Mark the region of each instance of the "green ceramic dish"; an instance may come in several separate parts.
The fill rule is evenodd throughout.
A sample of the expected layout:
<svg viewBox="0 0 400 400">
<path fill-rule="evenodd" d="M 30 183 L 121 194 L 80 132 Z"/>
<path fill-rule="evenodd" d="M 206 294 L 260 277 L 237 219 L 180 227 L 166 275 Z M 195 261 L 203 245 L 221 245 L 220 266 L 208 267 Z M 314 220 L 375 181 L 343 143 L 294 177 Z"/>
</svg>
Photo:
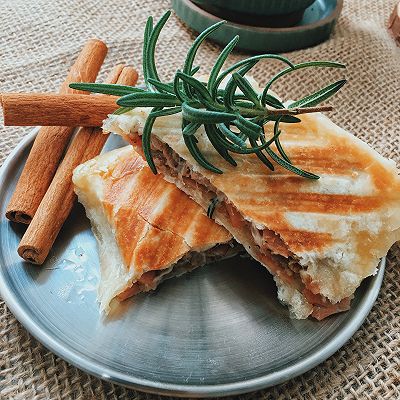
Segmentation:
<svg viewBox="0 0 400 400">
<path fill-rule="evenodd" d="M 302 18 L 306 8 L 310 6 L 316 0 L 241 0 L 229 2 L 225 2 L 222 0 L 190 0 L 209 13 L 225 20 L 241 24 L 263 27 L 288 27 L 297 24 Z"/>
<path fill-rule="evenodd" d="M 236 0 L 232 1 L 222 0 L 193 0 L 193 2 L 199 5 L 203 8 L 208 7 L 218 7 L 216 8 L 237 12 L 242 12 L 250 14 L 255 14 L 267 16 L 293 13 L 305 9 L 312 4 L 316 0 Z"/>
<path fill-rule="evenodd" d="M 211 39 L 223 45 L 229 42 L 235 35 L 239 35 L 240 39 L 238 45 L 238 49 L 254 53 L 271 52 L 278 53 L 291 51 L 312 46 L 326 40 L 329 36 L 336 21 L 340 14 L 343 4 L 343 0 L 316 0 L 311 6 L 306 9 L 302 18 L 295 26 L 283 28 L 259 27 L 237 23 L 229 21 L 212 35 Z M 221 20 L 222 19 L 201 8 L 189 0 L 172 0 L 172 6 L 179 17 L 193 29 L 199 33 L 209 26 Z"/>
</svg>

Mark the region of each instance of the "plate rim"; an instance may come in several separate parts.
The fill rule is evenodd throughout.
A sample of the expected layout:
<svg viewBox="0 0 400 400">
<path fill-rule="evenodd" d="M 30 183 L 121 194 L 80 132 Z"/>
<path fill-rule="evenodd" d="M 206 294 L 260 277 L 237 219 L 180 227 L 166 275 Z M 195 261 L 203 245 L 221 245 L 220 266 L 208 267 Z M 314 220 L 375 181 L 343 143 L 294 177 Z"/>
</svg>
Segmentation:
<svg viewBox="0 0 400 400">
<path fill-rule="evenodd" d="M 312 369 L 324 361 L 341 348 L 353 335 L 363 323 L 375 303 L 382 284 L 387 257 L 383 257 L 379 264 L 378 271 L 371 281 L 358 305 L 359 311 L 351 321 L 346 321 L 338 336 L 330 340 L 321 348 L 292 365 L 273 373 L 244 381 L 209 385 L 187 385 L 167 383 L 133 377 L 127 374 L 120 373 L 91 360 L 75 351 L 64 347 L 62 343 L 47 333 L 45 329 L 36 323 L 18 302 L 14 292 L 7 286 L 4 279 L 4 267 L 0 265 L 0 295 L 14 316 L 32 336 L 36 338 L 41 344 L 53 353 L 70 364 L 91 375 L 106 381 L 144 392 L 156 394 L 183 397 L 187 396 L 196 397 L 210 397 L 236 395 L 259 390 L 279 384 L 296 377 Z M 37 134 L 40 127 L 36 127 L 18 143 L 5 160 L 0 168 L 0 189 L 5 183 L 5 177 L 18 155 L 30 146 Z"/>
</svg>

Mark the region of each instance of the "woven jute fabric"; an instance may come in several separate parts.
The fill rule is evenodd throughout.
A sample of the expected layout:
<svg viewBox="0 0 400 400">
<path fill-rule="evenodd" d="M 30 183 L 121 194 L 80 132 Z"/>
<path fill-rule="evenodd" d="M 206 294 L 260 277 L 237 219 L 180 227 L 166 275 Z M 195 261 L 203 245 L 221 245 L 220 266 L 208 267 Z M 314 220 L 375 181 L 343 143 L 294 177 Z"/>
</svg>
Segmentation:
<svg viewBox="0 0 400 400">
<path fill-rule="evenodd" d="M 96 37 L 106 41 L 110 50 L 101 75 L 105 74 L 114 64 L 125 61 L 140 68 L 141 58 L 142 34 L 147 15 L 158 17 L 170 6 L 169 1 L 81 0 L 0 0 L 0 91 L 56 91 L 83 44 L 89 38 Z M 391 0 L 345 0 L 344 9 L 334 33 L 329 41 L 310 49 L 295 52 L 288 55 L 295 62 L 317 59 L 339 60 L 347 64 L 347 72 L 321 70 L 294 74 L 274 89 L 284 98 L 296 98 L 327 82 L 345 75 L 349 82 L 332 101 L 335 110 L 331 115 L 333 120 L 370 144 L 383 155 L 400 162 L 400 78 L 400 49 L 396 47 L 386 30 L 386 22 L 395 3 Z M 322 364 L 301 376 L 278 386 L 239 397 L 243 399 L 400 399 L 400 249 L 397 243 L 390 251 L 383 285 L 378 299 L 369 316 L 362 326 L 344 347 Z M 154 399 L 159 397 L 133 391 L 91 377 L 52 354 L 37 341 L 17 322 L 4 303 L 0 301 L 0 399 Z M 182 64 L 185 54 L 195 34 L 173 16 L 162 33 L 157 57 L 161 75 L 167 77 Z M 29 130 L 28 128 L 2 128 L 0 136 L 0 164 Z M 221 49 L 217 45 L 207 42 L 199 53 L 198 62 L 206 72 Z M 260 63 L 253 75 L 263 84 L 280 66 L 277 61 Z M 235 54 L 231 60 L 239 59 L 244 54 Z"/>
</svg>

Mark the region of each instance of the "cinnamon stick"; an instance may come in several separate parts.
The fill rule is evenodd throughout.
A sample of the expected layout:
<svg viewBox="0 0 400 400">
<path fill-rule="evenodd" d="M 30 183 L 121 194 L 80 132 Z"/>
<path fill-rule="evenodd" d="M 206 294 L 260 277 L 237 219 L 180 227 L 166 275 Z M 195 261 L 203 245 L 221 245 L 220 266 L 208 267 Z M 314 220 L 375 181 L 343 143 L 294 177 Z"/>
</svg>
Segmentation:
<svg viewBox="0 0 400 400">
<path fill-rule="evenodd" d="M 73 171 L 78 165 L 99 154 L 109 135 L 103 135 L 100 128 L 85 127 L 80 128 L 72 140 L 63 160 L 59 166 L 51 184 L 46 193 L 37 211 L 23 237 L 18 248 L 19 255 L 27 261 L 36 264 L 42 264 L 45 260 L 63 224 L 70 213 L 76 198 L 73 188 L 72 179 L 72 175 Z M 116 66 L 111 73 L 106 83 L 117 83 L 129 85 L 134 85 L 137 80 L 137 73 L 133 68 L 129 67 Z M 101 97 L 94 95 L 89 97 Z"/>
<path fill-rule="evenodd" d="M 11 220 L 20 223 L 29 224 L 49 186 L 62 156 L 73 132 L 74 128 L 70 127 L 50 126 L 52 127 L 42 127 L 39 131 L 33 145 L 12 197 L 6 210 L 6 217 Z M 100 40 L 92 39 L 86 43 L 75 62 L 72 66 L 64 82 L 60 88 L 60 93 L 67 94 L 80 93 L 87 96 L 87 93 L 70 89 L 68 85 L 72 82 L 94 82 L 107 53 L 107 46 Z"/>
<path fill-rule="evenodd" d="M 398 46 L 400 45 L 400 1 L 394 8 L 390 16 L 388 24 L 388 29 L 395 41 Z"/>
<path fill-rule="evenodd" d="M 3 107 L 4 119 L 4 125 L 21 126 L 33 126 L 37 125 L 46 126 L 50 126 L 54 125 L 74 127 L 79 126 L 90 126 L 92 127 L 101 126 L 104 119 L 118 108 L 116 101 L 119 97 L 104 95 L 99 95 L 93 96 L 81 95 L 41 93 L 8 93 L 1 96 L 1 102 Z"/>
<path fill-rule="evenodd" d="M 103 147 L 109 136 L 109 134 L 104 134 L 100 128 L 92 128 L 94 132 L 91 136 L 90 143 L 85 152 L 83 158 L 81 162 L 82 163 L 94 157 L 100 153 Z M 117 84 L 133 86 L 136 85 L 138 78 L 138 72 L 132 67 L 128 66 L 123 68 L 121 72 L 117 81 Z M 85 128 L 81 128 L 82 131 Z"/>
</svg>

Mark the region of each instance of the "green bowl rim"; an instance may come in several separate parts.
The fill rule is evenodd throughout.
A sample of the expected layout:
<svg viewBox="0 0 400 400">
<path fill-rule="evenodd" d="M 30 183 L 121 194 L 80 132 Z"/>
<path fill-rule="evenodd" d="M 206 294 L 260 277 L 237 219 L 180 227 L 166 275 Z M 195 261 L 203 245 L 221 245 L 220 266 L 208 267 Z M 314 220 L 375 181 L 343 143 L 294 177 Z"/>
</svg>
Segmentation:
<svg viewBox="0 0 400 400">
<path fill-rule="evenodd" d="M 249 25 L 241 24 L 227 20 L 227 23 L 231 26 L 235 27 L 236 26 L 242 29 L 250 29 L 254 31 L 263 32 L 293 32 L 297 31 L 302 28 L 309 29 L 313 29 L 318 27 L 323 26 L 334 20 L 338 18 L 341 12 L 343 5 L 343 0 L 336 0 L 336 5 L 332 13 L 326 17 L 316 22 L 310 24 L 293 26 L 291 27 L 274 28 L 253 26 Z M 186 3 L 190 7 L 192 7 L 194 11 L 199 13 L 204 17 L 214 20 L 216 22 L 222 21 L 223 19 L 212 14 L 206 11 L 200 7 L 196 4 L 189 0 L 178 0 Z"/>
<path fill-rule="evenodd" d="M 274 3 L 271 8 L 271 4 L 267 4 L 259 7 L 263 10 L 259 14 L 268 17 L 273 17 L 280 16 L 291 13 L 304 11 L 307 8 L 313 4 L 316 0 L 270 0 L 266 3 Z M 220 9 L 227 3 L 220 0 L 212 0 L 214 1 L 206 0 L 190 0 L 193 2 L 198 3 L 196 2 L 202 3 L 198 6 L 202 7 L 201 4 L 205 6 L 214 7 Z M 231 11 L 241 12 L 248 13 L 248 9 L 246 7 L 246 0 L 242 0 L 240 6 L 235 5 L 235 7 L 227 7 L 227 9 Z M 287 12 L 282 12 L 282 2 L 286 2 L 285 7 L 293 8 L 293 3 L 295 4 L 294 9 L 291 9 Z M 276 12 L 278 8 L 280 12 Z"/>
</svg>

